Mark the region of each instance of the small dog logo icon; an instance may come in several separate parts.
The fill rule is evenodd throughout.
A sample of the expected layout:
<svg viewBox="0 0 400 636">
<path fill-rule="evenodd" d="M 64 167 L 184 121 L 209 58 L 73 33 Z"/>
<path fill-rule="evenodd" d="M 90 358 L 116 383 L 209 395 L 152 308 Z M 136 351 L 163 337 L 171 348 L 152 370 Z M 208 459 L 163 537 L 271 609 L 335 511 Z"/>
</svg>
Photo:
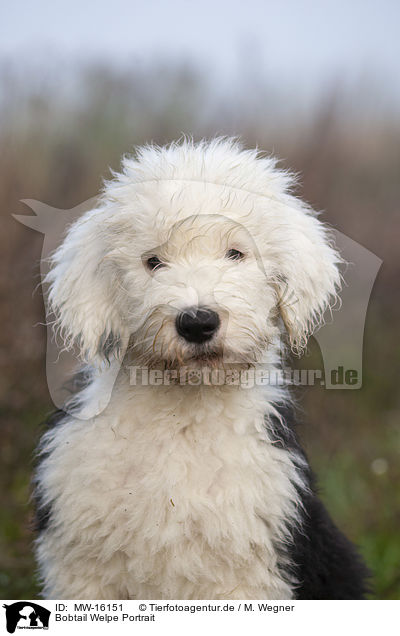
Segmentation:
<svg viewBox="0 0 400 636">
<path fill-rule="evenodd" d="M 51 612 L 47 609 L 35 603 L 28 601 L 21 601 L 8 605 L 4 604 L 3 606 L 6 611 L 6 623 L 7 631 L 12 634 L 15 632 L 16 628 L 23 629 L 48 629 L 49 619 Z"/>
</svg>

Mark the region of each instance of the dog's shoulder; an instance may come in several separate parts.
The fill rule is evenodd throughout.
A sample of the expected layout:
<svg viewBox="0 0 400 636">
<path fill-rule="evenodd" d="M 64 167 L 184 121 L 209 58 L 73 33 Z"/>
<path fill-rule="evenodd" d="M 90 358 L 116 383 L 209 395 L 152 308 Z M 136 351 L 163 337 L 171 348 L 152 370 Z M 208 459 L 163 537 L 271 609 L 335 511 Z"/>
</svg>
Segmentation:
<svg viewBox="0 0 400 636">
<path fill-rule="evenodd" d="M 297 455 L 302 461 L 301 470 L 304 487 L 298 490 L 302 509 L 301 524 L 293 524 L 291 531 L 292 540 L 289 551 L 290 561 L 288 573 L 298 581 L 295 593 L 297 599 L 363 599 L 369 591 L 368 579 L 370 574 L 356 548 L 336 526 L 318 495 L 317 483 L 305 452 L 300 443 L 298 435 L 299 416 L 292 404 L 286 404 L 277 408 L 278 416 L 269 417 L 269 430 L 273 440 L 288 451 Z"/>
</svg>

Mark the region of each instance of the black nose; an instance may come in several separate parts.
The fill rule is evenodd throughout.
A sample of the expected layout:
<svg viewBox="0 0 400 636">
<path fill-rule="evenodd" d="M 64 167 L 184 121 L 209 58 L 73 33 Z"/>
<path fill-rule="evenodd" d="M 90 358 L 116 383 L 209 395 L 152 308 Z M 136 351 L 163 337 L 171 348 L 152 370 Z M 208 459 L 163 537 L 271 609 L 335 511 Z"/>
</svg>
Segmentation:
<svg viewBox="0 0 400 636">
<path fill-rule="evenodd" d="M 220 322 L 218 314 L 210 309 L 202 308 L 192 308 L 194 309 L 189 309 L 179 314 L 176 319 L 176 328 L 179 334 L 189 342 L 198 343 L 202 343 L 212 338 L 219 326 Z"/>
</svg>

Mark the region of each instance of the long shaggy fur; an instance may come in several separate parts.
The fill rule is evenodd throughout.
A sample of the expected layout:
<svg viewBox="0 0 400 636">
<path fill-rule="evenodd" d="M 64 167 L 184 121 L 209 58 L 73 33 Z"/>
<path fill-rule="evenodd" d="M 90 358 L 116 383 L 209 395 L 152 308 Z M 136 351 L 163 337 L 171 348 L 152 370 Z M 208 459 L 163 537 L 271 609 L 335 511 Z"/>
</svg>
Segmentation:
<svg viewBox="0 0 400 636">
<path fill-rule="evenodd" d="M 336 298 L 339 285 L 338 256 L 326 230 L 311 209 L 291 194 L 292 176 L 277 168 L 274 160 L 245 149 L 229 138 L 195 144 L 187 140 L 164 147 L 146 146 L 123 160 L 122 171 L 106 184 L 98 207 L 83 216 L 70 227 L 65 239 L 52 258 L 49 299 L 66 346 L 78 345 L 85 364 L 87 381 L 72 409 L 57 415 L 40 443 L 41 460 L 35 476 L 38 535 L 36 548 L 45 597 L 108 599 L 361 598 L 364 593 L 364 568 L 351 544 L 335 528 L 316 496 L 307 460 L 298 444 L 286 391 L 273 385 L 254 386 L 172 383 L 154 386 L 132 384 L 131 367 L 140 365 L 152 370 L 217 369 L 278 368 L 284 332 L 292 348 L 299 351 Z M 220 329 L 203 345 L 187 341 L 177 332 L 176 316 L 190 308 L 205 307 L 219 314 Z M 147 259 L 156 257 L 162 265 L 150 270 Z M 233 249 L 242 255 L 237 261 L 228 256 Z"/>
</svg>

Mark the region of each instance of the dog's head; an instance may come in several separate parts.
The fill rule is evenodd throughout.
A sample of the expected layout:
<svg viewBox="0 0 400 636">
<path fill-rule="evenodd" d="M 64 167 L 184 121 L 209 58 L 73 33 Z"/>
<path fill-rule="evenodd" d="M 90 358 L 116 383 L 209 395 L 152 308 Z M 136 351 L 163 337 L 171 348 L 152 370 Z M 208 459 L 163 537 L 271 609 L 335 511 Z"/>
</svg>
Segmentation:
<svg viewBox="0 0 400 636">
<path fill-rule="evenodd" d="M 135 358 L 150 365 L 162 361 L 170 365 L 192 362 L 211 363 L 220 360 L 250 364 L 259 361 L 269 348 L 275 346 L 283 324 L 286 328 L 292 348 L 302 348 L 335 297 L 340 279 L 337 265 L 341 259 L 330 243 L 328 232 L 311 209 L 290 193 L 292 178 L 285 172 L 277 169 L 274 160 L 260 157 L 256 151 L 245 151 L 234 140 L 216 140 L 197 144 L 186 141 L 163 148 L 150 146 L 139 149 L 135 158 L 124 159 L 122 171 L 106 184 L 99 207 L 86 214 L 71 226 L 63 243 L 52 257 L 52 268 L 47 278 L 50 285 L 49 299 L 67 343 L 78 342 L 83 356 L 90 360 L 113 356 L 129 342 Z"/>
</svg>

